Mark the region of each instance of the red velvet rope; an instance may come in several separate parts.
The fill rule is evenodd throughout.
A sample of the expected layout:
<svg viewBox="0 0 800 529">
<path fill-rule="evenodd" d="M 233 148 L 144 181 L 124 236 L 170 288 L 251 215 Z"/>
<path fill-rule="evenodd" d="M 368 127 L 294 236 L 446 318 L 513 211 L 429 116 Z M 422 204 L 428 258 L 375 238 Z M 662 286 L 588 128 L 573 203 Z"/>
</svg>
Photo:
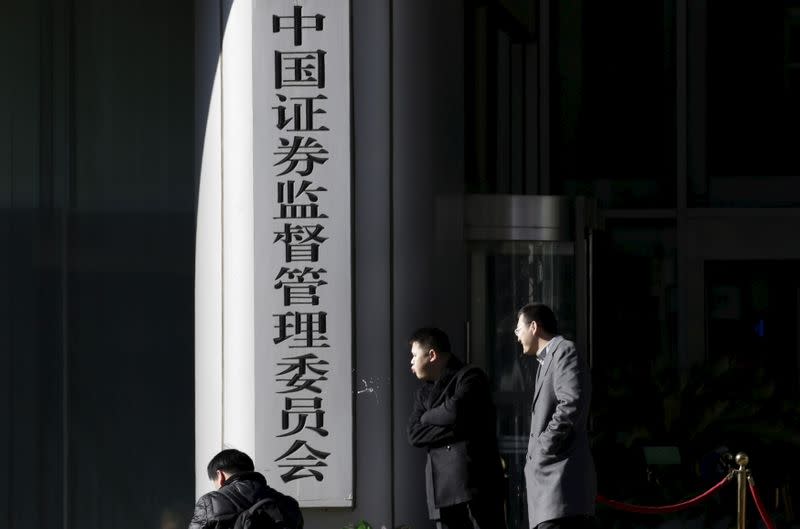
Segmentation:
<svg viewBox="0 0 800 529">
<path fill-rule="evenodd" d="M 647 514 L 662 514 L 675 512 L 686 509 L 700 503 L 715 493 L 729 482 L 731 475 L 728 475 L 717 484 L 707 491 L 696 497 L 676 504 L 661 506 L 644 506 L 634 505 L 608 499 L 600 495 L 597 496 L 597 502 L 604 504 L 612 508 L 628 512 Z M 773 527 L 768 527 L 768 529 L 776 529 Z"/>
<path fill-rule="evenodd" d="M 755 487 L 753 480 L 749 478 L 748 482 L 750 491 L 758 511 L 764 523 L 768 529 L 775 529 L 775 526 L 768 514 L 762 501 Z"/>
</svg>

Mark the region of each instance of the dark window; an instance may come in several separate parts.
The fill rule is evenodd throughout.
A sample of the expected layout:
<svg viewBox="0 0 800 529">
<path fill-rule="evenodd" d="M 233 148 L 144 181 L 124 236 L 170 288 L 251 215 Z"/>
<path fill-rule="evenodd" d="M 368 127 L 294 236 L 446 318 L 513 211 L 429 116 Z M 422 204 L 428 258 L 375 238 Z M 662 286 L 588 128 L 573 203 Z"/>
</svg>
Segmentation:
<svg viewBox="0 0 800 529">
<path fill-rule="evenodd" d="M 796 152 L 800 139 L 800 38 L 800 2 L 793 0 L 781 2 L 757 2 L 738 0 L 709 0 L 707 18 L 707 78 L 706 82 L 707 124 L 707 188 L 693 199 L 699 205 L 740 206 L 788 206 L 800 204 L 800 159 Z"/>
<path fill-rule="evenodd" d="M 604 207 L 674 207 L 676 202 L 675 149 L 675 56 L 674 1 L 646 2 L 630 0 L 619 2 L 552 2 L 552 47 L 550 128 L 552 145 L 552 177 L 555 193 L 595 196 Z"/>
</svg>

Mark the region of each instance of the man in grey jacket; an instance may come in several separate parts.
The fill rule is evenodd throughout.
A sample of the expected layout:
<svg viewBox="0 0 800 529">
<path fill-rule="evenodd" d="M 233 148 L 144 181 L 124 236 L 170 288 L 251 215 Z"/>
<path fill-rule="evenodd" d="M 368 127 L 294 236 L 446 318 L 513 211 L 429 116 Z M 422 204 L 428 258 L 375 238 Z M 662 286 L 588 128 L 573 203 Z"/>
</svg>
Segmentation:
<svg viewBox="0 0 800 529">
<path fill-rule="evenodd" d="M 584 529 L 591 527 L 596 493 L 596 476 L 589 445 L 587 422 L 591 393 L 591 383 L 588 362 L 584 355 L 577 350 L 574 343 L 558 335 L 557 322 L 553 311 L 544 304 L 529 304 L 519 310 L 515 333 L 526 355 L 535 355 L 539 365 L 537 372 L 532 407 L 531 430 L 525 468 L 529 525 L 531 529 Z"/>
</svg>

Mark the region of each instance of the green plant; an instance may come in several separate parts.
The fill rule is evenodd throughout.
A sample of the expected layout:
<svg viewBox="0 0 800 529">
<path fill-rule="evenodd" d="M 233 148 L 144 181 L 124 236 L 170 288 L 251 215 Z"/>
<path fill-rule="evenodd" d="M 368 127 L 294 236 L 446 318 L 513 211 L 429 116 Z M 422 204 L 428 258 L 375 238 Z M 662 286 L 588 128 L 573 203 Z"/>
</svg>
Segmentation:
<svg viewBox="0 0 800 529">
<path fill-rule="evenodd" d="M 347 525 L 341 529 L 372 529 L 372 526 L 364 520 L 362 520 L 357 523 L 353 525 Z M 396 529 L 411 529 L 411 527 L 407 525 L 403 525 L 395 528 Z M 386 529 L 385 526 L 382 526 L 381 529 Z"/>
<path fill-rule="evenodd" d="M 372 526 L 370 524 L 363 520 L 360 521 L 353 525 L 348 525 L 342 528 L 345 529 L 372 529 Z"/>
</svg>

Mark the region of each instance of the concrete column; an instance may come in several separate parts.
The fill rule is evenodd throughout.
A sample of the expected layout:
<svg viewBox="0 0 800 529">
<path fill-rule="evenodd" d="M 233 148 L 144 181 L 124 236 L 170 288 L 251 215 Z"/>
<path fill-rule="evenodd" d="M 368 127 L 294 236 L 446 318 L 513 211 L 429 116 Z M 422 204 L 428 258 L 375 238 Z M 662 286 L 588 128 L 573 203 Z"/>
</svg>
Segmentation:
<svg viewBox="0 0 800 529">
<path fill-rule="evenodd" d="M 235 447 L 251 454 L 254 450 L 254 410 L 253 225 L 252 28 L 252 2 L 248 0 L 229 0 L 221 2 L 202 2 L 197 5 L 196 71 L 199 162 L 198 203 L 195 274 L 195 427 L 196 491 L 198 495 L 211 489 L 204 469 L 210 458 L 223 447 Z"/>
</svg>

